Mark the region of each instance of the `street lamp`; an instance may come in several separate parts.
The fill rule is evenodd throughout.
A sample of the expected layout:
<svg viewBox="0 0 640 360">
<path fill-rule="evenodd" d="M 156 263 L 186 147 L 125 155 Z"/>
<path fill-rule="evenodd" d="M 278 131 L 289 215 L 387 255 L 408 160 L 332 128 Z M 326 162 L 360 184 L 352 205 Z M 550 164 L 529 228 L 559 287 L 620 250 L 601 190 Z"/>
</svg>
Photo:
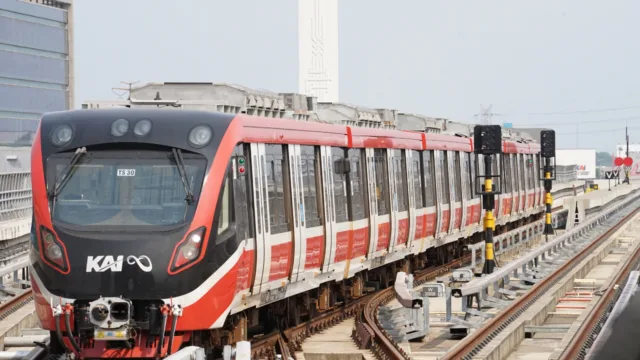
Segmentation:
<svg viewBox="0 0 640 360">
<path fill-rule="evenodd" d="M 493 174 L 493 168 L 494 156 L 502 153 L 502 131 L 500 125 L 476 125 L 474 128 L 474 149 L 476 169 L 475 193 L 482 196 L 483 206 L 485 213 L 484 221 L 483 221 L 485 237 L 485 261 L 483 269 L 483 274 L 488 274 L 492 273 L 495 266 L 495 261 L 493 245 L 493 232 L 495 229 L 495 220 L 493 214 L 493 210 L 495 206 L 495 195 L 501 193 L 501 186 L 502 162 L 495 160 L 497 173 Z"/>
</svg>

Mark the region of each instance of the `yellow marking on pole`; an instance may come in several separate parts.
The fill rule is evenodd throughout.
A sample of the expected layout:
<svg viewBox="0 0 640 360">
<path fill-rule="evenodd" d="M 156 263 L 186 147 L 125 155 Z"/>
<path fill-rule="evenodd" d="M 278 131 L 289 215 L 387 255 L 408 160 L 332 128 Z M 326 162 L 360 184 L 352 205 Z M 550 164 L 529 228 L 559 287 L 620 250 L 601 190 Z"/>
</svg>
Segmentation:
<svg viewBox="0 0 640 360">
<path fill-rule="evenodd" d="M 493 212 L 492 210 L 488 210 L 485 212 L 484 223 L 484 229 L 486 230 L 490 228 L 493 230 L 495 230 L 495 220 L 493 216 Z"/>
<path fill-rule="evenodd" d="M 486 254 L 486 260 L 494 260 L 494 254 L 493 247 L 493 243 L 489 242 L 486 242 L 485 250 Z"/>
</svg>

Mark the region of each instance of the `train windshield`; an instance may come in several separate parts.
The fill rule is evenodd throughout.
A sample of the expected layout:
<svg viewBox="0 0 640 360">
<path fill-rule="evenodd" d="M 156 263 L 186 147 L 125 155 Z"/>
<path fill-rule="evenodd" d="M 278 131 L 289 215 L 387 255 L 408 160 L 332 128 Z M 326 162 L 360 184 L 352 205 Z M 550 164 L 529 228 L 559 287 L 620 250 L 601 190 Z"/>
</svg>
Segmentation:
<svg viewBox="0 0 640 360">
<path fill-rule="evenodd" d="M 54 222 L 75 226 L 150 226 L 177 225 L 189 221 L 193 216 L 202 184 L 207 161 L 203 156 L 195 154 L 183 154 L 185 174 L 190 190 L 195 196 L 195 201 L 187 201 L 187 195 L 179 169 L 170 151 L 129 151 L 89 151 L 75 164 L 69 173 L 67 182 L 53 199 L 52 208 L 52 217 Z M 48 159 L 47 180 L 48 188 L 54 188 L 74 154 L 60 154 Z"/>
</svg>

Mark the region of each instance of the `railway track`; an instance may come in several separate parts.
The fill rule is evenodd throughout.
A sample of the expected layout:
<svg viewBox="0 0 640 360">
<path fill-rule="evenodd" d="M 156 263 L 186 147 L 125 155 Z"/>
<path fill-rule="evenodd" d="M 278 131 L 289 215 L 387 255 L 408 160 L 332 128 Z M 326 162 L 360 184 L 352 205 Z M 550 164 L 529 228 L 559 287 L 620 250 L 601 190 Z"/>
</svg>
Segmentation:
<svg viewBox="0 0 640 360">
<path fill-rule="evenodd" d="M 631 272 L 640 268 L 640 247 L 637 247 L 631 256 L 629 256 L 620 270 L 615 276 L 611 284 L 604 292 L 601 296 L 599 301 L 583 321 L 582 325 L 565 350 L 557 360 L 562 360 L 577 359 L 582 360 L 586 357 L 605 323 L 611 314 L 611 311 L 620 297 L 622 288 L 627 281 Z M 613 286 L 618 285 L 619 287 Z"/>
<path fill-rule="evenodd" d="M 582 249 L 572 258 L 557 268 L 554 272 L 537 283 L 526 293 L 522 296 L 514 300 L 510 306 L 499 312 L 495 316 L 489 320 L 480 328 L 466 337 L 455 347 L 442 358 L 444 359 L 469 359 L 478 354 L 480 350 L 492 340 L 511 323 L 516 319 L 539 298 L 545 293 L 571 269 L 576 266 L 589 254 L 610 237 L 613 233 L 619 229 L 628 221 L 640 212 L 640 209 L 636 208 L 615 224 L 608 229 L 595 240 Z M 388 344 L 392 342 L 388 341 L 380 344 Z"/>
<path fill-rule="evenodd" d="M 380 337 L 380 341 L 388 340 L 377 328 L 366 324 L 367 310 L 393 296 L 393 285 L 376 293 L 367 295 L 324 313 L 307 322 L 280 332 L 275 332 L 253 340 L 251 345 L 252 359 L 276 359 L 276 355 L 281 355 L 283 359 L 295 358 L 295 351 L 301 351 L 302 342 L 311 335 L 334 325 L 352 316 L 356 316 L 356 327 L 353 332 L 352 336 L 357 343 L 368 342 L 372 344 L 372 352 L 376 353 L 382 351 L 383 347 L 375 347 L 376 341 L 371 341 Z M 440 266 L 427 268 L 414 273 L 414 281 L 416 285 L 429 281 L 451 270 L 462 266 L 470 262 L 472 256 L 469 254 Z M 394 350 L 399 353 L 405 353 L 395 345 Z"/>
</svg>

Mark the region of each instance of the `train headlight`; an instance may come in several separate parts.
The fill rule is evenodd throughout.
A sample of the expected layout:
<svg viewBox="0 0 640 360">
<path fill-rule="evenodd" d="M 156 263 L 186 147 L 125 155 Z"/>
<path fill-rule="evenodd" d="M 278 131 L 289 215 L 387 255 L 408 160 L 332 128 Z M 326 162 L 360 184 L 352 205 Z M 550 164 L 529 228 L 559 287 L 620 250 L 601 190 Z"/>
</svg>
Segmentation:
<svg viewBox="0 0 640 360">
<path fill-rule="evenodd" d="M 44 227 L 41 228 L 42 247 L 43 257 L 49 265 L 63 272 L 68 271 L 68 263 L 65 254 L 63 250 L 63 246 L 55 237 L 52 232 Z"/>
<path fill-rule="evenodd" d="M 145 119 L 138 121 L 134 127 L 134 134 L 137 136 L 144 136 L 148 134 L 150 132 L 152 125 L 150 121 L 146 119 Z"/>
<path fill-rule="evenodd" d="M 176 272 L 197 261 L 203 253 L 202 245 L 206 229 L 204 226 L 189 233 L 183 241 L 177 246 L 172 259 L 170 273 Z"/>
<path fill-rule="evenodd" d="M 126 134 L 129 128 L 129 122 L 125 119 L 118 119 L 112 124 L 111 129 L 111 134 L 118 137 L 123 135 Z"/>
<path fill-rule="evenodd" d="M 66 125 L 61 125 L 56 128 L 53 133 L 51 140 L 54 145 L 58 147 L 61 147 L 69 143 L 72 138 L 73 134 L 73 130 L 70 126 L 65 124 Z"/>
<path fill-rule="evenodd" d="M 206 146 L 211 140 L 212 136 L 212 129 L 207 125 L 197 125 L 190 131 L 188 140 L 192 147 L 198 148 Z"/>
</svg>

